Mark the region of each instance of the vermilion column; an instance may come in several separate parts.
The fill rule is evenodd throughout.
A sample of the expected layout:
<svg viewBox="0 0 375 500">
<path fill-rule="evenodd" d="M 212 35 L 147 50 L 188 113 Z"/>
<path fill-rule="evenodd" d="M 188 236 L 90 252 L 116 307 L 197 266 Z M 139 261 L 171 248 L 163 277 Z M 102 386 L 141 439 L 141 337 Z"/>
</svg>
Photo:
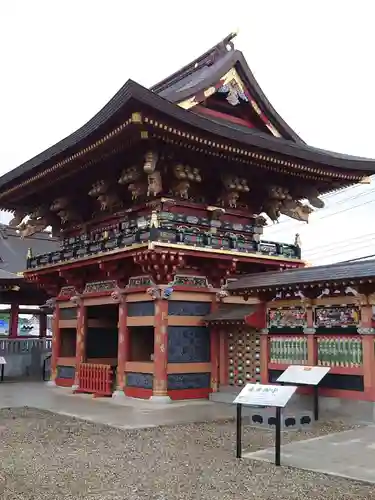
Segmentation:
<svg viewBox="0 0 375 500">
<path fill-rule="evenodd" d="M 210 329 L 210 348 L 211 354 L 210 352 L 211 358 L 211 392 L 217 392 L 219 383 L 220 373 L 219 375 L 220 351 L 219 343 L 220 341 L 220 334 L 218 328 L 213 325 Z"/>
<path fill-rule="evenodd" d="M 221 327 L 217 327 L 217 331 L 219 339 L 219 381 L 222 386 L 228 385 L 228 368 L 229 364 L 228 353 L 228 343 L 227 332 Z"/>
<path fill-rule="evenodd" d="M 58 358 L 60 354 L 60 338 L 59 321 L 60 309 L 57 301 L 53 312 L 52 325 L 52 346 L 51 369 L 51 377 L 49 385 L 56 385 L 55 381 L 57 376 L 57 364 Z"/>
<path fill-rule="evenodd" d="M 363 361 L 364 390 L 366 395 L 370 397 L 375 402 L 375 355 L 374 348 L 375 332 L 372 326 L 372 305 L 361 305 L 361 324 L 359 329 L 358 327 L 358 333 L 361 334 L 362 339 Z"/>
<path fill-rule="evenodd" d="M 9 338 L 16 338 L 18 335 L 19 310 L 19 304 L 17 303 L 12 303 L 11 306 L 10 314 L 9 331 Z"/>
<path fill-rule="evenodd" d="M 124 391 L 126 382 L 125 379 L 125 366 L 129 356 L 129 331 L 127 325 L 127 307 L 126 298 L 123 296 L 121 296 L 119 304 L 118 338 L 118 360 L 117 371 L 116 390 L 113 394 L 113 398 L 121 397 L 125 397 Z"/>
<path fill-rule="evenodd" d="M 267 306 L 265 300 L 258 305 L 258 310 L 256 314 L 256 326 L 260 333 L 260 366 L 261 384 L 268 384 L 269 380 L 268 370 L 269 358 L 269 342 L 268 335 L 269 331 L 267 328 Z"/>
<path fill-rule="evenodd" d="M 153 394 L 150 400 L 163 403 L 171 401 L 168 395 L 167 388 L 167 374 L 168 352 L 168 300 L 158 299 L 155 302 L 155 315 L 154 338 L 154 367 L 153 390 Z"/>
<path fill-rule="evenodd" d="M 210 328 L 210 350 L 211 372 L 211 392 L 217 392 L 219 388 L 220 372 L 219 373 L 220 361 L 220 333 L 218 327 L 211 325 Z M 212 299 L 211 312 L 215 312 L 219 306 L 215 294 Z"/>
<path fill-rule="evenodd" d="M 312 305 L 308 305 L 306 309 L 306 322 L 307 324 L 304 330 L 304 334 L 306 334 L 307 338 L 307 363 L 309 366 L 313 366 L 317 365 L 317 347 L 315 339 L 315 331 L 313 315 L 313 310 L 311 306 Z"/>
<path fill-rule="evenodd" d="M 79 387 L 79 372 L 80 364 L 85 361 L 86 347 L 87 323 L 87 309 L 84 305 L 81 299 L 78 304 L 77 313 L 76 341 L 76 363 L 74 386 L 71 388 L 76 391 Z"/>
</svg>

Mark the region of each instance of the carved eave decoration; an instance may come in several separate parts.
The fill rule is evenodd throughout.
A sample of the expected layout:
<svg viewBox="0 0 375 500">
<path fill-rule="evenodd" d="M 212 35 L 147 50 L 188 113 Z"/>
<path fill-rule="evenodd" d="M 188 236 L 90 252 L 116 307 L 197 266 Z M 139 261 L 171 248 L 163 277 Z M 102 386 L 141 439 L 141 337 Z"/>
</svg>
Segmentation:
<svg viewBox="0 0 375 500">
<path fill-rule="evenodd" d="M 140 137 L 163 140 L 164 142 L 218 158 L 226 158 L 233 162 L 244 164 L 267 171 L 280 173 L 290 176 L 302 178 L 313 181 L 329 182 L 332 186 L 332 191 L 340 187 L 344 184 L 350 184 L 363 181 L 363 175 L 351 172 L 336 171 L 323 166 L 314 165 L 309 162 L 305 163 L 284 159 L 282 154 L 277 154 L 261 152 L 255 147 L 238 147 L 225 140 L 217 139 L 208 139 L 206 133 L 192 133 L 182 128 L 173 126 L 168 123 L 139 112 L 134 113 L 120 125 L 112 130 L 96 141 L 84 148 L 14 186 L 3 190 L 0 194 L 0 201 L 17 191 L 45 178 L 52 173 L 57 174 L 59 170 L 79 160 L 79 167 L 83 168 L 82 163 L 86 156 L 90 155 L 108 141 L 113 139 L 124 132 L 126 128 L 133 125 L 140 128 Z M 147 135 L 141 133 L 150 130 Z M 339 183 L 335 187 L 335 180 Z"/>
</svg>

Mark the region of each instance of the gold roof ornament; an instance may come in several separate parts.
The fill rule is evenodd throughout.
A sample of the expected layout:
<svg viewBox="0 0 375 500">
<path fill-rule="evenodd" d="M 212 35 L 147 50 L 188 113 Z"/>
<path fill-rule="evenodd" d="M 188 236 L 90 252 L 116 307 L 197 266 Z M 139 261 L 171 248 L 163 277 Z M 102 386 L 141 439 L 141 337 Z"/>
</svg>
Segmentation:
<svg viewBox="0 0 375 500">
<path fill-rule="evenodd" d="M 362 184 L 371 184 L 372 181 L 371 177 L 367 176 L 364 176 L 360 181 L 359 183 Z"/>
<path fill-rule="evenodd" d="M 30 259 L 33 257 L 32 249 L 30 246 L 27 251 L 27 258 Z"/>
<path fill-rule="evenodd" d="M 296 233 L 294 243 L 294 245 L 300 248 L 301 248 L 302 244 L 301 240 L 300 235 L 299 233 Z"/>
</svg>

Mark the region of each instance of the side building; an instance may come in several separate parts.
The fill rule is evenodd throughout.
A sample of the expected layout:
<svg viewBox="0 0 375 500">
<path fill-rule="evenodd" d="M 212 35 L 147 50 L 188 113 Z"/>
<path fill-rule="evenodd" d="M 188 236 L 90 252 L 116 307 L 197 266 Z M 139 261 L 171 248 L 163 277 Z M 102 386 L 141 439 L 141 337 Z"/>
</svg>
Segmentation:
<svg viewBox="0 0 375 500">
<path fill-rule="evenodd" d="M 247 329 L 256 328 L 259 333 L 261 350 L 260 361 L 261 365 L 260 378 L 263 383 L 274 382 L 285 369 L 292 364 L 329 367 L 330 371 L 318 386 L 323 407 L 338 409 L 353 416 L 360 415 L 364 420 L 374 419 L 375 391 L 375 259 L 361 262 L 345 263 L 292 270 L 279 273 L 274 272 L 250 275 L 228 285 L 228 290 L 233 297 L 243 298 L 252 302 L 255 298 L 261 302 L 254 308 L 253 316 L 244 320 Z M 224 357 L 227 361 L 227 366 L 220 384 L 217 400 L 225 401 L 228 394 L 235 392 L 242 384 L 242 374 L 247 368 L 239 352 L 243 351 L 244 335 L 221 324 L 217 333 L 223 340 Z"/>
<path fill-rule="evenodd" d="M 72 386 L 74 390 L 102 395 L 125 395 L 161 401 L 173 399 L 206 398 L 217 389 L 228 367 L 223 340 L 217 332 L 218 320 L 237 329 L 247 315 L 257 314 L 242 297 L 227 296 L 226 286 L 243 275 L 304 267 L 298 235 L 293 245 L 261 239 L 266 215 L 275 222 L 282 214 L 306 222 L 313 209 L 325 206 L 320 195 L 367 180 L 375 171 L 375 161 L 327 152 L 306 145 L 275 111 L 260 89 L 241 52 L 235 49 L 231 35 L 216 46 L 151 89 L 147 89 L 129 80 L 105 107 L 83 127 L 39 155 L 0 178 L 0 208 L 13 211 L 15 220 L 29 219 L 22 231 L 29 235 L 51 225 L 54 234 L 61 234 L 61 249 L 28 257 L 25 277 L 55 297 L 52 380 L 56 385 Z M 246 335 L 247 370 L 243 380 L 258 380 L 261 375 L 260 339 L 253 327 Z"/>
</svg>

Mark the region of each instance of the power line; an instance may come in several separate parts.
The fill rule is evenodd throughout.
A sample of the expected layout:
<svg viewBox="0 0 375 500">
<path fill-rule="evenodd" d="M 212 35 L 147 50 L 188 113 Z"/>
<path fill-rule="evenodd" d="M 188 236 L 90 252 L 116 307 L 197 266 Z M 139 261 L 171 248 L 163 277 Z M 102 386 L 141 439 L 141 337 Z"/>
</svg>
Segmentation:
<svg viewBox="0 0 375 500">
<path fill-rule="evenodd" d="M 366 245 L 358 247 L 359 248 L 354 248 L 351 250 L 347 250 L 343 252 L 342 251 L 334 253 L 329 255 L 330 258 L 333 257 L 339 256 L 345 254 L 352 252 L 350 251 L 364 250 L 368 248 L 374 249 L 374 244 L 366 244 Z M 313 259 L 315 260 L 319 258 L 317 257 Z M 324 259 L 325 258 L 321 259 L 324 260 Z"/>
<path fill-rule="evenodd" d="M 331 248 L 335 248 L 339 246 L 343 248 L 350 246 L 354 243 L 357 245 L 371 238 L 375 238 L 375 233 L 371 233 L 363 235 L 351 239 L 348 241 L 347 239 L 336 242 L 332 242 L 326 245 L 318 246 L 314 247 L 310 249 L 306 249 L 306 253 L 310 256 L 316 254 L 329 250 Z"/>
</svg>

